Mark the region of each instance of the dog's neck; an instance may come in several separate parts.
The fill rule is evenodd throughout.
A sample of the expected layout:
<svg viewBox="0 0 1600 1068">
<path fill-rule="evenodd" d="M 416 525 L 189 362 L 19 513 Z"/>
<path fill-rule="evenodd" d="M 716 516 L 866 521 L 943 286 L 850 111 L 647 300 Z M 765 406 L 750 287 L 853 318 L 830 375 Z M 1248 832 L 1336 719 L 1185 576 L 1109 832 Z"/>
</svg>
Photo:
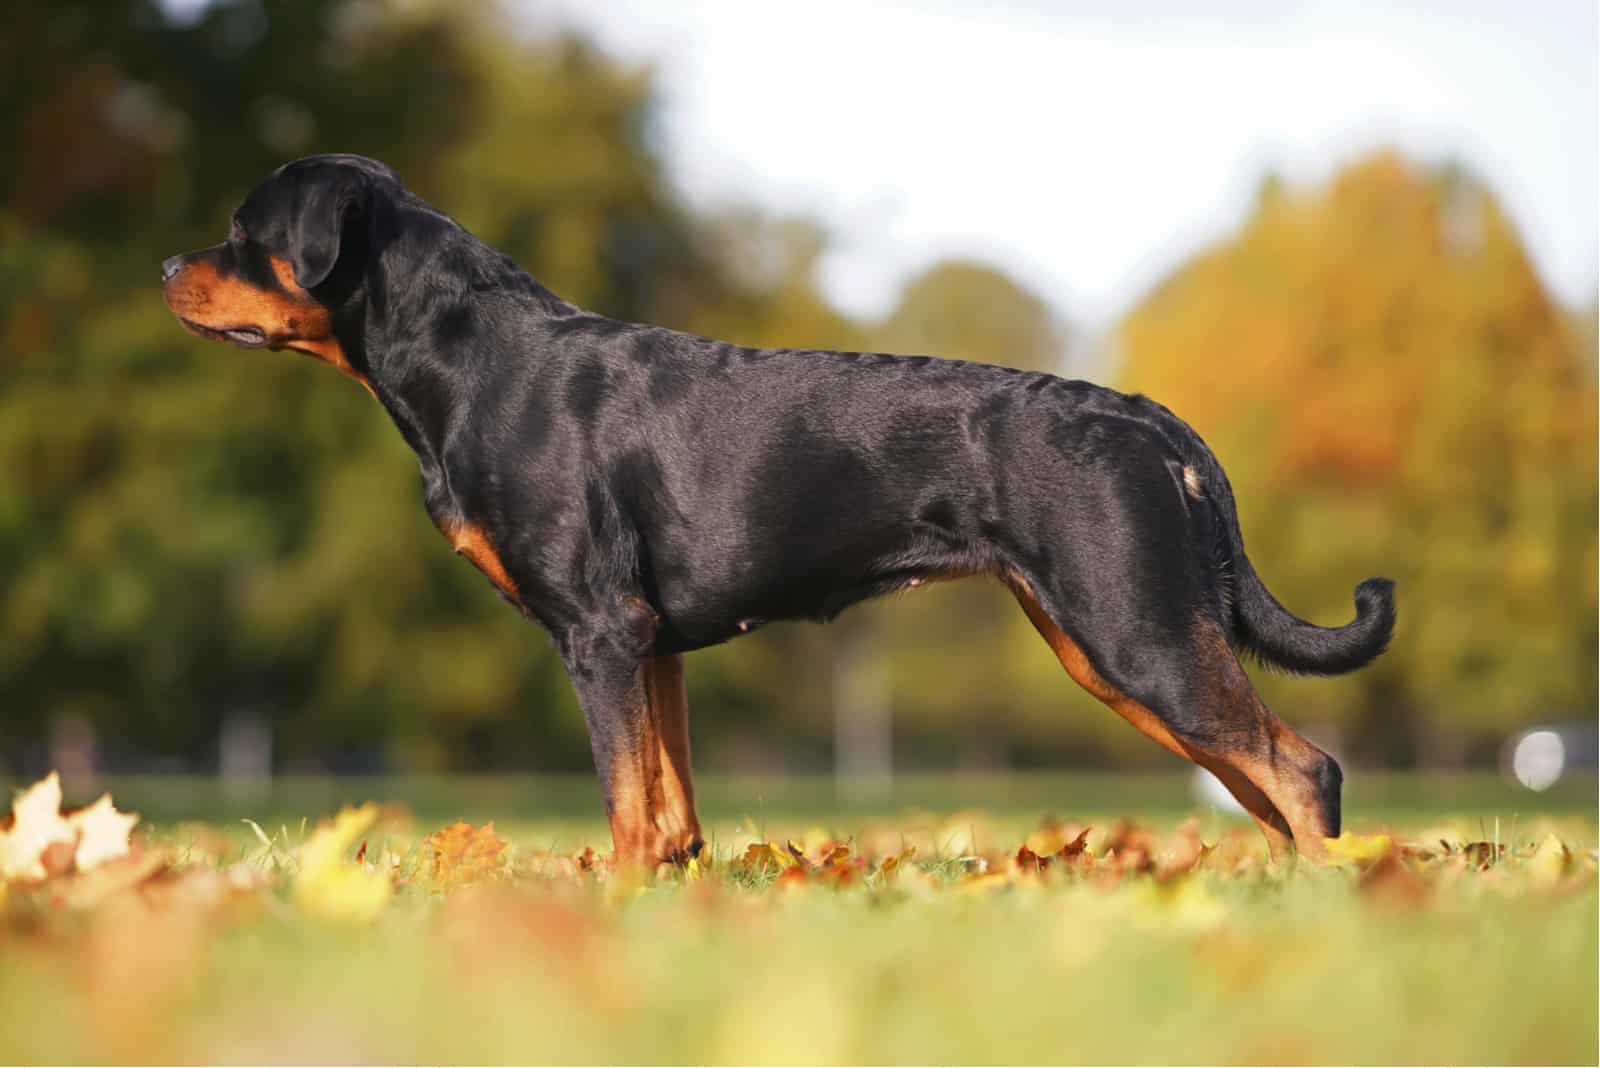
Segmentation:
<svg viewBox="0 0 1600 1068">
<path fill-rule="evenodd" d="M 485 358 L 486 346 L 453 345 L 436 330 L 456 306 L 473 309 L 482 303 L 476 298 L 487 290 L 498 290 L 533 318 L 559 318 L 583 313 L 540 285 L 508 258 L 477 239 L 457 223 L 419 201 L 380 208 L 406 217 L 375 217 L 366 228 L 365 244 L 348 275 L 334 279 L 333 331 L 350 364 L 363 375 L 421 464 L 428 508 L 437 520 L 455 507 L 444 456 L 445 443 L 468 416 L 475 398 L 460 391 L 460 362 Z"/>
</svg>

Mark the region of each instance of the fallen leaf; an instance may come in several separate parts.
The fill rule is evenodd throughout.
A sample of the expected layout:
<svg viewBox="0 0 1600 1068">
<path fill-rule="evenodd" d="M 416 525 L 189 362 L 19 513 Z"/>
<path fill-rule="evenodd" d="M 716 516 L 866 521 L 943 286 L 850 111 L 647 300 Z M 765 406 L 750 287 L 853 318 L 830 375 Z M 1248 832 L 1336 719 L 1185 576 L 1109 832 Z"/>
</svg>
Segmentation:
<svg viewBox="0 0 1600 1068">
<path fill-rule="evenodd" d="M 797 857 L 791 842 L 791 849 L 785 849 L 769 841 L 759 841 L 751 844 L 740 859 L 740 864 L 746 869 L 757 872 L 769 870 L 784 870 L 798 865 L 804 866 L 803 853 Z"/>
<path fill-rule="evenodd" d="M 115 895 L 135 889 L 168 869 L 172 859 L 163 850 L 148 850 L 123 856 L 95 866 L 92 870 L 80 871 L 71 877 L 51 882 L 50 898 L 52 905 L 77 910 L 82 910 L 96 907 Z"/>
<path fill-rule="evenodd" d="M 1146 881 L 1131 900 L 1134 907 L 1132 915 L 1136 925 L 1149 930 L 1196 932 L 1217 928 L 1227 919 L 1227 906 L 1209 890 L 1199 877 L 1186 877 L 1163 882 Z"/>
<path fill-rule="evenodd" d="M 1552 885 L 1560 881 L 1569 869 L 1572 858 L 1567 846 L 1552 832 L 1546 834 L 1527 863 L 1527 869 L 1534 882 L 1544 886 Z"/>
<path fill-rule="evenodd" d="M 1087 848 L 1087 840 L 1092 827 L 1084 827 L 1079 833 L 1054 853 L 1055 858 L 1062 861 L 1066 861 L 1081 857 L 1088 859 Z"/>
<path fill-rule="evenodd" d="M 834 842 L 824 846 L 815 865 L 821 867 L 842 865 L 850 860 L 852 853 L 851 844 Z"/>
<path fill-rule="evenodd" d="M 483 881 L 503 874 L 507 843 L 495 834 L 493 820 L 478 829 L 463 821 L 458 822 L 424 837 L 422 847 L 430 852 L 429 878 L 436 888 L 447 891 L 472 883 Z"/>
<path fill-rule="evenodd" d="M 892 881 L 906 863 L 915 857 L 917 851 L 915 845 L 906 847 L 902 853 L 889 855 L 879 866 L 878 873 L 885 881 Z"/>
<path fill-rule="evenodd" d="M 1358 884 L 1360 891 L 1369 901 L 1394 908 L 1412 908 L 1422 905 L 1429 897 L 1429 886 L 1404 860 L 1398 853 L 1391 852 L 1382 856 L 1361 873 Z"/>
<path fill-rule="evenodd" d="M 358 808 L 344 807 L 333 820 L 321 823 L 298 851 L 300 868 L 293 889 L 293 900 L 302 911 L 322 919 L 339 922 L 366 922 L 376 917 L 393 897 L 394 886 L 386 873 L 371 870 L 345 857 L 377 819 L 379 812 L 377 804 L 367 802 Z"/>
<path fill-rule="evenodd" d="M 60 815 L 62 792 L 58 774 L 54 771 L 20 793 L 13 803 L 13 821 L 9 830 L 0 832 L 0 878 L 9 881 L 39 882 L 54 874 L 62 874 L 69 866 L 79 831 Z M 52 852 L 51 846 L 66 846 L 65 865 L 59 848 Z"/>
<path fill-rule="evenodd" d="M 1154 875 L 1159 880 L 1168 880 L 1188 872 L 1195 867 L 1208 851 L 1200 837 L 1197 821 L 1190 819 L 1180 826 L 1167 843 L 1156 863 Z"/>
<path fill-rule="evenodd" d="M 1023 844 L 1013 858 L 1013 865 L 1016 870 L 1023 873 L 1035 873 L 1042 872 L 1047 869 L 1051 858 L 1047 855 L 1042 857 L 1035 853 L 1027 844 Z"/>
<path fill-rule="evenodd" d="M 140 816 L 136 813 L 122 813 L 115 809 L 111 796 L 108 792 L 89 806 L 71 813 L 66 817 L 67 821 L 79 833 L 74 858 L 78 871 L 88 871 L 107 861 L 127 856 L 130 850 L 130 835 Z"/>
<path fill-rule="evenodd" d="M 1359 835 L 1347 832 L 1336 838 L 1323 838 L 1329 863 L 1337 865 L 1356 865 L 1374 862 L 1387 856 L 1394 851 L 1394 840 L 1387 835 Z"/>
</svg>

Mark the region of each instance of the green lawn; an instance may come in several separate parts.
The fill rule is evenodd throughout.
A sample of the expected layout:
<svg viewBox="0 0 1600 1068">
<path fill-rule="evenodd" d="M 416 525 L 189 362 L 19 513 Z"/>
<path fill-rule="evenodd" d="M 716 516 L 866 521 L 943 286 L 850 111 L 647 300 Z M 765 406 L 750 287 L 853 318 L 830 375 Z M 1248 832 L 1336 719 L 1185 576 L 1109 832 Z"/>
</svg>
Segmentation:
<svg viewBox="0 0 1600 1068">
<path fill-rule="evenodd" d="M 1338 868 L 1266 867 L 1256 833 L 1226 815 L 1193 806 L 1182 778 L 1065 774 L 987 778 L 908 778 L 884 807 L 839 806 L 826 780 L 707 780 L 701 791 L 718 854 L 707 868 L 636 887 L 576 868 L 566 855 L 605 840 L 588 779 L 291 782 L 249 805 L 206 782 L 114 782 L 119 805 L 158 818 L 155 846 L 176 845 L 177 867 L 141 886 L 75 909 L 46 887 L 11 889 L 0 934 L 0 1061 L 252 1062 L 1520 1063 L 1597 1061 L 1595 781 L 1531 796 L 1490 777 L 1350 776 L 1349 825 L 1361 832 L 1386 828 L 1412 848 Z M 365 837 L 380 874 L 394 860 L 405 883 L 359 923 L 313 919 L 300 894 L 311 881 L 299 821 L 364 798 L 404 801 Z M 458 817 L 495 824 L 511 845 L 494 865 L 457 884 L 429 869 L 422 835 Z M 1093 827 L 1085 854 L 1034 873 L 1011 858 L 1045 812 Z M 750 842 L 793 837 L 811 858 L 780 878 L 774 861 L 741 862 Z M 1177 865 L 1190 813 L 1209 852 Z M 1153 829 L 1143 865 L 1137 833 L 1112 830 L 1116 817 L 1133 817 Z M 818 866 L 824 837 L 848 839 L 849 859 Z M 251 812 L 276 840 L 269 851 L 237 818 Z M 238 860 L 254 885 L 218 875 Z M 1506 853 L 1462 845 L 1497 835 Z M 340 873 L 367 871 L 345 858 Z"/>
</svg>

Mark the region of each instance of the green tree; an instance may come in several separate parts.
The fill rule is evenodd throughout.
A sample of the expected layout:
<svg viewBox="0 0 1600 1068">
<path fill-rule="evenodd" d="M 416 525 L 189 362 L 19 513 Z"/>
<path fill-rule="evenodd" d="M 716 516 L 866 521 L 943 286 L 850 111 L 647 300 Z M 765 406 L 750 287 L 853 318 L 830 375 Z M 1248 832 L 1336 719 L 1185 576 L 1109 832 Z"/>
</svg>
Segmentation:
<svg viewBox="0 0 1600 1068">
<path fill-rule="evenodd" d="M 356 151 L 391 161 L 412 185 L 519 260 L 553 289 L 619 317 L 687 320 L 723 294 L 648 145 L 653 98 L 645 75 L 618 66 L 576 38 L 525 41 L 508 34 L 493 8 L 307 1 L 207 5 L 193 21 L 178 22 L 158 3 L 24 2 L 12 8 L 0 47 L 0 132 L 6 164 L 0 174 L 0 643 L 0 744 L 10 753 L 64 711 L 84 715 L 111 744 L 175 754 L 204 753 L 228 710 L 249 707 L 272 718 L 287 761 L 387 745 L 406 762 L 582 764 L 588 747 L 560 667 L 541 636 L 493 597 L 470 566 L 450 554 L 421 510 L 414 461 L 382 412 L 360 391 L 289 354 L 254 355 L 196 343 L 178 330 L 161 303 L 155 267 L 165 255 L 221 239 L 231 210 L 256 182 L 284 159 L 317 151 Z"/>
</svg>

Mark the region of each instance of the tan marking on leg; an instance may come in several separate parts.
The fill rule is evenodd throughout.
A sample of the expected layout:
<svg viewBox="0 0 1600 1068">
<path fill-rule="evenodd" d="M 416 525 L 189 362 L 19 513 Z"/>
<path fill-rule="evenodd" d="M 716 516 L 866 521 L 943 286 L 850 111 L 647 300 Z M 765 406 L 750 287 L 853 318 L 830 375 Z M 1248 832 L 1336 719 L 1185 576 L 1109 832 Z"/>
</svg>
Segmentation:
<svg viewBox="0 0 1600 1068">
<path fill-rule="evenodd" d="M 1266 837 L 1271 855 L 1276 860 L 1286 854 L 1289 842 L 1288 825 L 1267 795 L 1229 761 L 1218 754 L 1203 751 L 1176 737 L 1160 718 L 1144 705 L 1122 693 L 1097 672 L 1080 646 L 1051 620 L 1026 582 L 1019 576 L 1009 575 L 1006 580 L 1031 622 L 1055 653 L 1069 675 L 1082 687 L 1147 736 L 1170 751 L 1211 771 L 1233 794 L 1250 814 Z"/>
<path fill-rule="evenodd" d="M 655 836 L 652 796 L 659 792 L 659 742 L 649 709 L 648 684 L 642 677 L 629 699 L 635 703 L 629 718 L 639 725 L 640 732 L 628 749 L 613 752 L 610 767 L 601 769 L 602 778 L 608 789 L 607 804 L 616 868 L 638 878 L 655 867 L 654 846 Z M 642 676 L 649 669 L 641 669 Z"/>
<path fill-rule="evenodd" d="M 687 860 L 692 848 L 701 842 L 702 833 L 695 809 L 691 764 L 686 693 L 681 654 L 653 657 L 646 669 L 648 699 L 658 741 L 657 762 L 659 788 L 654 799 L 653 825 L 661 838 L 657 845 L 658 859 Z"/>
<path fill-rule="evenodd" d="M 601 772 L 609 785 L 609 813 L 616 864 L 636 877 L 652 872 L 659 864 L 686 861 L 703 836 L 695 813 L 687 725 L 687 709 L 680 656 L 659 656 L 647 661 L 640 669 L 634 705 L 627 718 L 639 728 L 627 748 L 612 751 L 610 766 Z"/>
<path fill-rule="evenodd" d="M 1329 829 L 1326 825 L 1313 771 L 1328 759 L 1326 754 L 1280 719 L 1265 705 L 1215 623 L 1201 625 L 1199 646 L 1203 650 L 1202 663 L 1196 665 L 1217 715 L 1233 722 L 1251 725 L 1254 736 L 1271 739 L 1263 748 L 1240 746 L 1219 755 L 1265 795 L 1281 815 L 1292 833 L 1296 851 L 1317 860 L 1325 856 L 1324 838 Z"/>
</svg>

